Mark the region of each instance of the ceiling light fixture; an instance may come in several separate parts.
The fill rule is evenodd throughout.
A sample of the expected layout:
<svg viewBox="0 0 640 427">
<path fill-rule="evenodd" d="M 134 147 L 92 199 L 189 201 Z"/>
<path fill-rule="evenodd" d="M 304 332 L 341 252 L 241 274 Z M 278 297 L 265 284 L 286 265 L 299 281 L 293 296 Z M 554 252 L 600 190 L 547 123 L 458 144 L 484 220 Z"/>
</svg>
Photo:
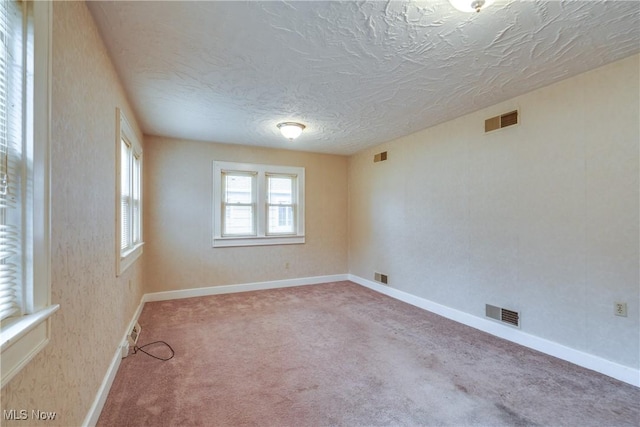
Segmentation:
<svg viewBox="0 0 640 427">
<path fill-rule="evenodd" d="M 480 12 L 480 10 L 487 7 L 492 4 L 495 0 L 449 0 L 452 6 L 459 10 L 463 12 Z"/>
<path fill-rule="evenodd" d="M 284 122 L 277 125 L 280 130 L 283 136 L 291 141 L 300 136 L 300 135 L 305 128 L 305 125 L 295 122 Z"/>
</svg>

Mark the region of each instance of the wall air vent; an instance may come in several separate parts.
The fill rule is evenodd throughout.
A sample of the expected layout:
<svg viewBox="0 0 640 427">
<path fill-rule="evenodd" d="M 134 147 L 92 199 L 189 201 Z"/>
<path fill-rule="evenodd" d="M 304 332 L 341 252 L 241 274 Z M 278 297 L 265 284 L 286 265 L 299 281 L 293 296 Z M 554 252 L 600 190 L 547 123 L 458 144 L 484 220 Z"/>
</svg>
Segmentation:
<svg viewBox="0 0 640 427">
<path fill-rule="evenodd" d="M 517 124 L 518 124 L 518 112 L 519 111 L 515 110 L 510 112 L 497 116 L 485 120 L 485 133 L 500 129 Z"/>
<path fill-rule="evenodd" d="M 388 284 L 388 275 L 376 272 L 375 271 L 374 276 L 375 280 L 379 282 L 384 284 Z"/>
<path fill-rule="evenodd" d="M 387 159 L 387 152 L 385 151 L 374 155 L 374 164 L 375 162 L 386 161 Z"/>
<path fill-rule="evenodd" d="M 520 327 L 520 316 L 518 312 L 486 304 L 486 317 L 492 318 L 501 322 L 509 324 L 516 327 Z"/>
</svg>

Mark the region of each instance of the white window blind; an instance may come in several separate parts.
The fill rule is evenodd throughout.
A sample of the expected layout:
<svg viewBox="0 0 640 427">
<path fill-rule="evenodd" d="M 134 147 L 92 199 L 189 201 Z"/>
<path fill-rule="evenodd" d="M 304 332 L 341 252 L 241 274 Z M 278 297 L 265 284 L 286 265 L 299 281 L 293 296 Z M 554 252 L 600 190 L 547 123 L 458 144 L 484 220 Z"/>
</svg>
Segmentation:
<svg viewBox="0 0 640 427">
<path fill-rule="evenodd" d="M 132 147 L 123 139 L 121 139 L 121 225 L 121 234 L 120 238 L 121 246 L 121 250 L 124 251 L 132 246 L 131 229 L 131 221 L 132 217 L 131 212 L 131 189 L 132 183 L 130 169 Z"/>
<path fill-rule="evenodd" d="M 117 253 L 116 274 L 120 276 L 142 253 L 143 237 L 142 214 L 142 161 L 142 147 L 133 129 L 118 108 L 116 112 L 117 132 L 117 179 L 116 186 L 117 190 L 116 209 L 117 214 L 116 229 L 116 249 Z"/>
<path fill-rule="evenodd" d="M 2 363 L 0 387 L 4 387 L 21 369 L 45 347 L 50 338 L 51 316 L 60 307 L 50 301 L 50 230 L 49 167 L 51 38 L 52 2 L 20 0 L 1 0 L 0 5 L 0 319 L 0 344 Z"/>
<path fill-rule="evenodd" d="M 10 1 L 1 1 L 0 6 L 0 157 L 0 319 L 22 314 L 22 304 L 23 284 L 21 267 L 22 249 L 22 199 L 21 195 L 22 158 L 22 90 L 23 86 L 22 75 L 22 49 L 20 33 L 22 26 L 22 14 L 18 5 Z"/>
<path fill-rule="evenodd" d="M 141 156 L 137 154 L 132 157 L 133 164 L 132 171 L 132 196 L 131 200 L 132 206 L 132 216 L 131 220 L 132 224 L 132 244 L 137 244 L 141 242 L 141 200 L 140 196 L 141 190 Z"/>
</svg>

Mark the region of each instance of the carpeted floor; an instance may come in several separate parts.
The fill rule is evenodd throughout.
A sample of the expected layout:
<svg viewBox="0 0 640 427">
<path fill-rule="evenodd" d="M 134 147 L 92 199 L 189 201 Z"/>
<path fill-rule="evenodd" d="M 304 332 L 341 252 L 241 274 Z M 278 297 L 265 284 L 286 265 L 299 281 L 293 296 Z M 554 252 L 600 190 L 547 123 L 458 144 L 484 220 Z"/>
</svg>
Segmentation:
<svg viewBox="0 0 640 427">
<path fill-rule="evenodd" d="M 599 374 L 494 337 L 379 294 L 347 281 L 328 284 L 147 303 L 139 320 L 142 328 L 139 345 L 162 339 L 175 348 L 175 357 L 166 363 L 138 353 L 123 360 L 98 423 L 99 426 L 249 426 L 388 426 L 392 425 L 509 426 L 537 425 L 556 426 L 638 426 L 640 422 L 640 389 Z M 166 357 L 166 349 L 154 345 L 147 350 Z"/>
</svg>

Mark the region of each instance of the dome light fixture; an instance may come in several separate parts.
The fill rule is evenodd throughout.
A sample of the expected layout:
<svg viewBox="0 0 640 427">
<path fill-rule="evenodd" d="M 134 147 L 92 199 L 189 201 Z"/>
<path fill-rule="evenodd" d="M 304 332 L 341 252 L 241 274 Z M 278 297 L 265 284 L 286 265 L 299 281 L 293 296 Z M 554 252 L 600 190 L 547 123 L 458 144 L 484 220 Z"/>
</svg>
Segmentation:
<svg viewBox="0 0 640 427">
<path fill-rule="evenodd" d="M 277 126 L 284 137 L 292 141 L 301 135 L 302 131 L 304 130 L 306 126 L 300 123 L 294 122 L 281 122 Z"/>
<path fill-rule="evenodd" d="M 449 0 L 452 6 L 459 10 L 463 12 L 480 12 L 480 10 L 487 7 L 492 4 L 495 0 Z"/>
</svg>

